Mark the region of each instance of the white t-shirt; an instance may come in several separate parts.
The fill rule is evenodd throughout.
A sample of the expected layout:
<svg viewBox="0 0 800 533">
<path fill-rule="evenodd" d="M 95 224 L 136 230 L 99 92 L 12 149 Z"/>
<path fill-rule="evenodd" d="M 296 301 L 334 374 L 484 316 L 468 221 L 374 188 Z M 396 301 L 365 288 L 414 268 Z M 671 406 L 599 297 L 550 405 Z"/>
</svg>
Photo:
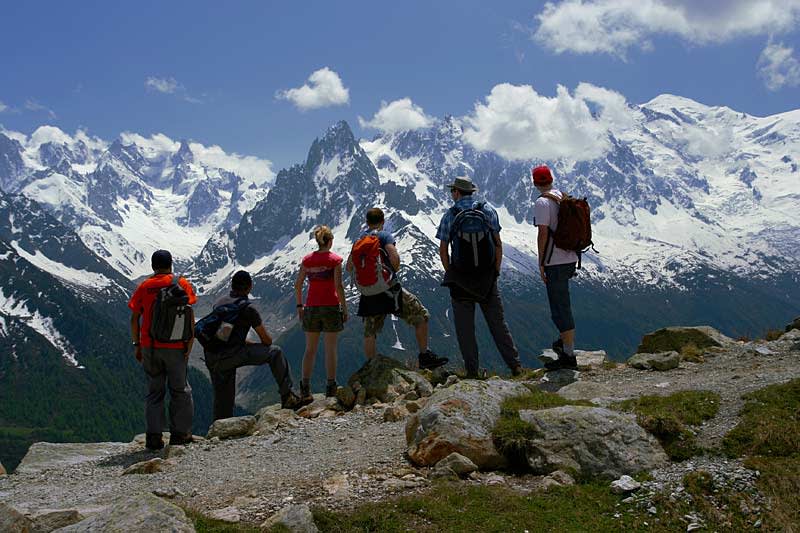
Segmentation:
<svg viewBox="0 0 800 533">
<path fill-rule="evenodd" d="M 558 219 L 559 205 L 551 199 L 545 197 L 541 197 L 536 200 L 534 207 L 534 224 L 538 226 L 541 225 L 547 225 L 553 232 L 557 229 Z M 545 257 L 550 259 L 544 264 L 547 266 L 573 263 L 577 263 L 578 259 L 577 254 L 573 251 L 566 250 L 555 247 L 552 238 L 548 241 L 547 249 L 545 251 Z M 562 196 L 562 192 L 552 188 L 549 192 L 560 199 Z M 549 254 L 552 248 L 552 255 Z"/>
</svg>

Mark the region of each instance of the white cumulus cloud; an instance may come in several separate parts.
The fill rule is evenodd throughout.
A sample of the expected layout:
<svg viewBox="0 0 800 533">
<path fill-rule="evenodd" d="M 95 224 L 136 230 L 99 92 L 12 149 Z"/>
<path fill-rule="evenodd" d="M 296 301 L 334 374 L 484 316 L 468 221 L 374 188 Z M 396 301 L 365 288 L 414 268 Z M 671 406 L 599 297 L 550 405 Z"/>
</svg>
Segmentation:
<svg viewBox="0 0 800 533">
<path fill-rule="evenodd" d="M 624 57 L 627 49 L 639 47 L 646 50 L 652 47 L 651 38 L 658 35 L 674 36 L 693 44 L 722 43 L 741 36 L 771 35 L 788 31 L 794 28 L 800 19 L 800 0 L 565 0 L 558 2 L 548 2 L 537 16 L 538 26 L 533 36 L 536 40 L 557 53 L 567 52 L 580 53 L 604 53 Z"/>
<path fill-rule="evenodd" d="M 638 112 L 630 108 L 622 95 L 613 91 L 585 83 L 579 85 L 573 95 L 564 86 L 558 86 L 556 96 L 550 97 L 538 94 L 534 88 L 528 85 L 513 85 L 505 83 L 496 85 L 484 101 L 476 103 L 472 114 L 465 118 L 464 139 L 477 149 L 495 152 L 508 159 L 515 160 L 543 159 L 548 160 L 563 158 L 579 161 L 593 159 L 604 154 L 609 148 L 608 131 L 621 130 L 631 125 L 636 119 Z"/>
<path fill-rule="evenodd" d="M 147 89 L 166 94 L 172 94 L 182 88 L 175 78 L 169 77 L 157 77 L 151 76 L 145 79 L 145 86 Z"/>
<path fill-rule="evenodd" d="M 331 106 L 342 105 L 349 103 L 349 90 L 344 85 L 339 75 L 328 67 L 324 67 L 312 73 L 305 84 L 301 87 L 278 91 L 275 98 L 291 101 L 299 109 L 303 111 Z"/>
<path fill-rule="evenodd" d="M 207 146 L 197 143 L 190 143 L 190 148 L 198 161 L 207 166 L 221 168 L 233 172 L 241 177 L 248 179 L 258 184 L 262 184 L 273 181 L 274 176 L 271 161 L 253 156 L 246 156 L 235 153 L 227 153 L 218 145 Z"/>
<path fill-rule="evenodd" d="M 757 64 L 758 72 L 768 89 L 772 91 L 776 91 L 784 87 L 795 87 L 800 86 L 800 61 L 795 57 L 793 48 L 785 46 L 781 43 L 769 43 L 762 52 Z"/>
<path fill-rule="evenodd" d="M 28 111 L 35 112 L 43 112 L 47 114 L 50 119 L 56 119 L 57 117 L 56 113 L 51 109 L 42 104 L 37 101 L 32 99 L 28 99 L 24 104 L 24 108 Z"/>
<path fill-rule="evenodd" d="M 366 120 L 359 116 L 358 120 L 361 127 L 376 129 L 385 133 L 391 133 L 399 131 L 409 131 L 428 127 L 433 123 L 434 119 L 426 114 L 421 107 L 413 103 L 411 99 L 407 97 L 387 103 L 383 101 L 380 108 L 370 120 Z"/>
<path fill-rule="evenodd" d="M 4 112 L 9 109 L 9 106 L 8 106 L 4 103 L 1 101 L 0 102 L 0 113 Z"/>
</svg>

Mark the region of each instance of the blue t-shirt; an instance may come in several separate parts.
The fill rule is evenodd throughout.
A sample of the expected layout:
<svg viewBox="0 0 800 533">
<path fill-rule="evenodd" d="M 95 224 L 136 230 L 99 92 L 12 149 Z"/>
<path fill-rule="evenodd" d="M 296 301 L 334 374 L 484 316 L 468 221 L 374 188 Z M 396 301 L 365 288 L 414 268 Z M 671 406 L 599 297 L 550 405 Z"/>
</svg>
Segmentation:
<svg viewBox="0 0 800 533">
<path fill-rule="evenodd" d="M 384 230 L 379 230 L 377 234 L 380 243 L 381 249 L 385 251 L 387 245 L 395 245 L 396 241 L 392 233 L 388 231 Z M 359 238 L 360 239 L 370 234 L 374 230 L 366 230 L 362 232 Z"/>
<path fill-rule="evenodd" d="M 456 214 L 452 209 L 448 209 L 443 216 L 439 225 L 436 235 L 437 240 L 448 242 L 450 238 L 450 233 Z M 488 202 L 483 202 L 483 206 L 481 210 L 487 218 L 489 226 L 494 232 L 499 233 L 501 229 L 497 212 Z M 472 208 L 479 201 L 470 196 L 460 198 L 453 206 L 459 210 L 464 210 Z"/>
</svg>

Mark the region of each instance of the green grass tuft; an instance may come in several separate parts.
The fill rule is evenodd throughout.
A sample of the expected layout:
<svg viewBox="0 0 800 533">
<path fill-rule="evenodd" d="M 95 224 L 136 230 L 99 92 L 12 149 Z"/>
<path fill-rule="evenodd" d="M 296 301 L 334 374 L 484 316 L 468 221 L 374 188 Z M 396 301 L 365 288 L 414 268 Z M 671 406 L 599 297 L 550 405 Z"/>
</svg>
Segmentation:
<svg viewBox="0 0 800 533">
<path fill-rule="evenodd" d="M 692 344 L 698 349 L 702 350 L 709 347 L 719 346 L 719 344 L 707 335 L 698 330 L 690 329 L 677 331 L 664 328 L 650 334 L 644 336 L 641 343 L 637 349 L 637 353 L 657 353 L 671 351 L 675 351 L 681 353 L 684 347 Z"/>
<path fill-rule="evenodd" d="M 184 508 L 187 516 L 194 524 L 197 533 L 256 533 L 262 531 L 258 527 L 242 523 L 234 524 L 210 518 L 195 510 L 190 508 Z M 281 530 L 275 530 L 275 533 L 277 533 Z"/>
<path fill-rule="evenodd" d="M 767 341 L 774 341 L 779 339 L 785 332 L 781 330 L 775 329 L 770 329 L 765 333 L 763 338 Z"/>
<path fill-rule="evenodd" d="M 612 406 L 617 409 L 635 413 L 639 424 L 658 439 L 671 459 L 681 462 L 703 451 L 697 446 L 694 436 L 686 426 L 697 425 L 716 416 L 721 401 L 718 394 L 710 391 L 681 391 L 668 396 L 646 396 L 621 402 Z"/>
<path fill-rule="evenodd" d="M 686 474 L 683 479 L 683 485 L 689 494 L 700 497 L 712 494 L 715 487 L 712 475 L 708 472 L 703 470 L 697 470 Z"/>
<path fill-rule="evenodd" d="M 740 423 L 723 438 L 723 449 L 728 456 L 735 457 L 746 455 L 756 455 L 772 457 L 787 457 L 800 454 L 800 379 L 796 379 L 783 384 L 772 385 L 744 396 L 746 403 L 742 410 Z"/>
</svg>

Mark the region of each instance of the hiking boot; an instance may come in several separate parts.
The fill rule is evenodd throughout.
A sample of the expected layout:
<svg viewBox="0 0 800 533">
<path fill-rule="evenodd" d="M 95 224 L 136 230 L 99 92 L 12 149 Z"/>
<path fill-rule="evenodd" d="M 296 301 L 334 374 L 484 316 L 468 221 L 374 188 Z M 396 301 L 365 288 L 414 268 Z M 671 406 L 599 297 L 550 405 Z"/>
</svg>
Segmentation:
<svg viewBox="0 0 800 533">
<path fill-rule="evenodd" d="M 552 349 L 558 356 L 558 360 L 545 363 L 545 368 L 549 371 L 563 369 L 577 370 L 577 361 L 574 355 L 570 356 L 564 351 L 562 339 L 558 339 L 552 343 Z"/>
<path fill-rule="evenodd" d="M 152 451 L 156 451 L 160 450 L 164 448 L 164 444 L 163 439 L 161 433 L 146 433 L 146 441 L 145 445 L 146 449 Z"/>
<path fill-rule="evenodd" d="M 465 379 L 484 380 L 488 379 L 488 371 L 485 369 L 480 369 L 474 372 L 467 371 Z"/>
<path fill-rule="evenodd" d="M 450 360 L 445 357 L 439 357 L 429 349 L 419 354 L 419 370 L 427 369 L 431 370 L 445 365 Z"/>
<path fill-rule="evenodd" d="M 338 388 L 338 384 L 334 381 L 328 381 L 326 387 L 326 389 L 325 396 L 329 398 L 331 397 L 335 397 Z"/>
<path fill-rule="evenodd" d="M 281 409 L 290 409 L 295 410 L 304 405 L 301 401 L 299 396 L 293 392 L 290 392 L 281 398 Z"/>
<path fill-rule="evenodd" d="M 513 377 L 517 377 L 523 374 L 524 370 L 522 366 L 520 365 L 515 365 L 515 366 L 511 368 L 511 373 Z"/>
<path fill-rule="evenodd" d="M 301 405 L 308 405 L 314 401 L 313 395 L 311 394 L 310 387 L 310 382 L 301 381 L 300 388 L 300 399 Z"/>
<path fill-rule="evenodd" d="M 180 445 L 186 445 L 194 442 L 193 437 L 191 433 L 184 434 L 180 433 L 170 433 L 169 446 Z"/>
</svg>

